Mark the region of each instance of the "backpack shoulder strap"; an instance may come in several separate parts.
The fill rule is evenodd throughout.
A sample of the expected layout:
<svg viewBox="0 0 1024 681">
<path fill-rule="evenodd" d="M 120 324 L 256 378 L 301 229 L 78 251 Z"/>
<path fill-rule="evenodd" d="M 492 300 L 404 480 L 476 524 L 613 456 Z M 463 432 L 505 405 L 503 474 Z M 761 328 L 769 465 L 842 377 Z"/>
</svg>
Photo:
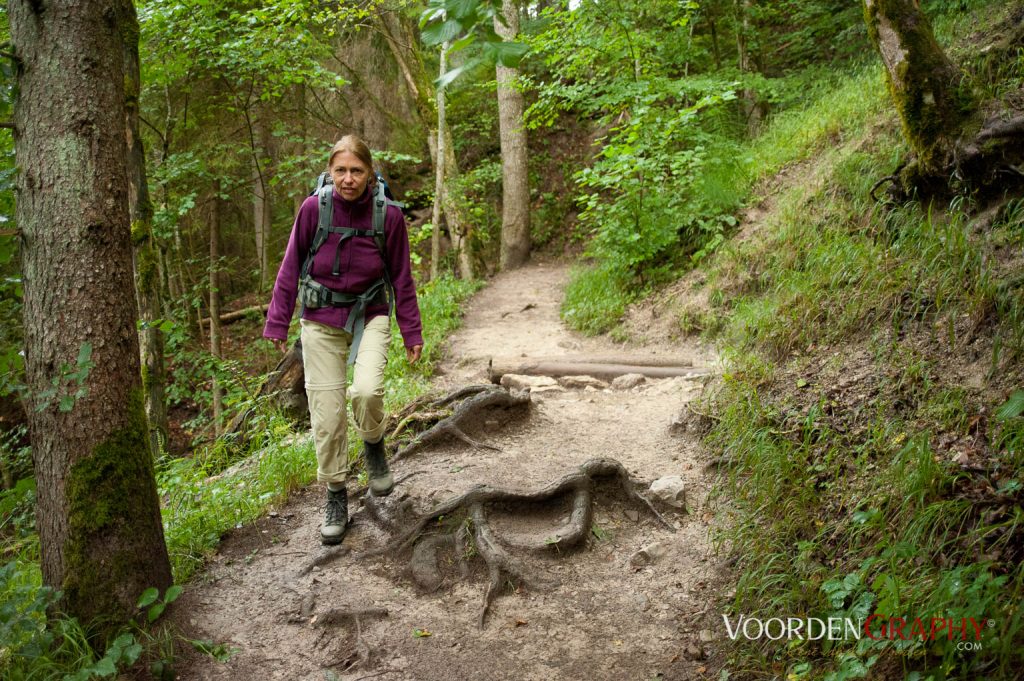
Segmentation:
<svg viewBox="0 0 1024 681">
<path fill-rule="evenodd" d="M 315 233 L 302 268 L 301 277 L 308 275 L 315 255 L 327 240 L 333 217 L 332 185 L 328 184 L 319 188 L 316 193 L 318 202 L 318 221 Z"/>
<path fill-rule="evenodd" d="M 375 187 L 374 194 L 372 198 L 373 204 L 372 208 L 373 212 L 372 218 L 373 222 L 373 237 L 381 256 L 384 267 L 384 278 L 389 306 L 389 316 L 394 314 L 395 300 L 395 294 L 388 267 L 385 226 L 387 207 L 393 205 L 402 206 L 386 197 L 386 186 L 382 181 L 378 181 Z"/>
</svg>

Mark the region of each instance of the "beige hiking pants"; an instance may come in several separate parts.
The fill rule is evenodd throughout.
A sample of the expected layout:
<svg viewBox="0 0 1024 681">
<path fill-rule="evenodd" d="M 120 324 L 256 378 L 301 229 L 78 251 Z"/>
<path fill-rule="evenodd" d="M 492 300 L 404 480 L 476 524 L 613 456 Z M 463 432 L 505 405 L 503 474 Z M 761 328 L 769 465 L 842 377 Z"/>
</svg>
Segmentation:
<svg viewBox="0 0 1024 681">
<path fill-rule="evenodd" d="M 340 329 L 301 318 L 301 337 L 306 389 L 318 465 L 317 480 L 328 483 L 345 483 L 347 472 L 346 366 L 352 334 Z M 390 317 L 378 316 L 366 324 L 354 366 L 353 381 L 348 392 L 352 402 L 352 415 L 357 433 L 364 441 L 375 442 L 383 436 L 385 422 L 383 378 L 390 338 Z"/>
</svg>

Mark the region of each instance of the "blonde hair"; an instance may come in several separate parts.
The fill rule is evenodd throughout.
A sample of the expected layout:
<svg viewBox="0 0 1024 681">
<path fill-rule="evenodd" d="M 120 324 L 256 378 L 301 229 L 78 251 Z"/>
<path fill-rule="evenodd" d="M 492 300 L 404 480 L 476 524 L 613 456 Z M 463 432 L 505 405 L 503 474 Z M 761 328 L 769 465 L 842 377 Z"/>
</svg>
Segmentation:
<svg viewBox="0 0 1024 681">
<path fill-rule="evenodd" d="M 375 183 L 376 179 L 371 151 L 368 146 L 361 138 L 354 134 L 349 134 L 344 136 L 334 144 L 331 150 L 327 166 L 329 172 L 335 156 L 340 153 L 345 152 L 352 153 L 361 162 L 366 166 L 369 176 L 369 181 L 371 185 Z"/>
</svg>

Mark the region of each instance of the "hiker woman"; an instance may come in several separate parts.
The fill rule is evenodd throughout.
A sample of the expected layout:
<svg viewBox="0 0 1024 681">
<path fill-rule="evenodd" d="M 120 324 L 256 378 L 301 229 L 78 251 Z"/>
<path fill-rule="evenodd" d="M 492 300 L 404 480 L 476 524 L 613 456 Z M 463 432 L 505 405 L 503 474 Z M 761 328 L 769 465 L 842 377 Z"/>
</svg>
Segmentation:
<svg viewBox="0 0 1024 681">
<path fill-rule="evenodd" d="M 390 343 L 390 310 L 394 309 L 409 363 L 419 360 L 423 346 L 421 321 L 411 269 L 409 239 L 401 209 L 385 198 L 383 184 L 377 180 L 368 146 L 356 135 L 346 135 L 330 151 L 327 167 L 331 181 L 303 202 L 297 215 L 276 280 L 263 334 L 282 352 L 287 352 L 286 339 L 297 296 L 302 305 L 300 324 L 306 390 L 318 465 L 317 480 L 327 483 L 327 511 L 321 530 L 322 544 L 340 544 L 348 522 L 346 486 L 347 462 L 346 366 L 354 363 L 353 383 L 348 390 L 356 431 L 364 442 L 363 452 L 372 495 L 388 495 L 394 486 L 384 451 L 383 375 Z"/>
</svg>

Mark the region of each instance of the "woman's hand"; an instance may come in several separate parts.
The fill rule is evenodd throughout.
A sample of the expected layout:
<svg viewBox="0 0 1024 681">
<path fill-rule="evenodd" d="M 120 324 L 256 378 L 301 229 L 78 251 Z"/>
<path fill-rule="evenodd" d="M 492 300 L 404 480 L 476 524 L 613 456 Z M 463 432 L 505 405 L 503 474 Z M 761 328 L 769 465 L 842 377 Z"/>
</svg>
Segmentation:
<svg viewBox="0 0 1024 681">
<path fill-rule="evenodd" d="M 288 345 L 286 340 L 276 339 L 272 339 L 273 343 L 277 350 L 283 354 L 286 354 L 288 351 Z"/>
<path fill-rule="evenodd" d="M 421 345 L 417 345 L 410 348 L 406 348 L 407 354 L 407 359 L 410 364 L 414 363 L 420 359 L 423 346 Z"/>
</svg>

